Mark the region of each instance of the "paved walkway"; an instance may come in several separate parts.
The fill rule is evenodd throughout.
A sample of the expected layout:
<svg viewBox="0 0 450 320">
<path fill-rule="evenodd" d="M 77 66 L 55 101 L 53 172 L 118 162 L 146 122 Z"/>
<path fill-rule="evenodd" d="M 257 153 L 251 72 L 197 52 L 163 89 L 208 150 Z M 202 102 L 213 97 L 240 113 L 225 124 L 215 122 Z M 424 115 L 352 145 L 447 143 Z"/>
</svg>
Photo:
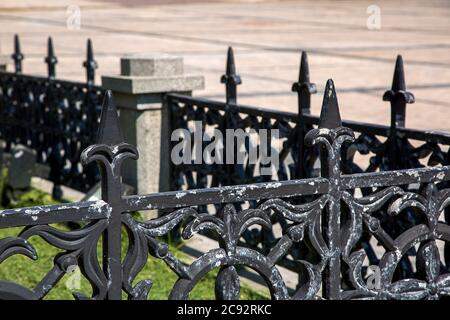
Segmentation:
<svg viewBox="0 0 450 320">
<path fill-rule="evenodd" d="M 11 54 L 13 34 L 20 33 L 25 57 L 24 68 L 26 73 L 45 74 L 46 70 L 43 61 L 46 48 L 46 36 L 51 35 L 54 39 L 56 52 L 59 58 L 58 77 L 83 80 L 84 75 L 81 65 L 84 55 L 86 38 L 93 38 L 95 57 L 99 63 L 98 74 L 119 73 L 119 57 L 127 53 L 145 53 L 166 52 L 185 56 L 188 71 L 206 75 L 206 89 L 195 94 L 216 98 L 223 98 L 223 86 L 218 82 L 224 68 L 227 45 L 234 45 L 238 70 L 244 80 L 240 88 L 240 102 L 286 110 L 296 111 L 296 97 L 290 91 L 291 84 L 297 77 L 300 50 L 305 49 L 309 54 L 312 81 L 317 83 L 320 93 L 313 100 L 313 112 L 318 114 L 323 86 L 327 78 L 332 77 L 337 87 L 343 118 L 387 124 L 389 120 L 389 105 L 381 100 L 382 93 L 390 86 L 396 53 L 404 54 L 407 84 L 416 97 L 416 103 L 407 107 L 407 123 L 409 127 L 450 130 L 450 2 L 444 1 L 338 1 L 203 1 L 173 0 L 169 1 L 119 0 L 90 1 L 86 0 L 2 0 L 0 4 L 0 42 L 2 54 Z M 75 3 L 81 8 L 81 30 L 67 29 L 67 6 Z M 369 16 L 366 11 L 370 4 L 376 4 L 381 10 L 381 30 L 368 30 L 366 23 Z M 165 3 L 157 6 L 151 3 Z"/>
</svg>

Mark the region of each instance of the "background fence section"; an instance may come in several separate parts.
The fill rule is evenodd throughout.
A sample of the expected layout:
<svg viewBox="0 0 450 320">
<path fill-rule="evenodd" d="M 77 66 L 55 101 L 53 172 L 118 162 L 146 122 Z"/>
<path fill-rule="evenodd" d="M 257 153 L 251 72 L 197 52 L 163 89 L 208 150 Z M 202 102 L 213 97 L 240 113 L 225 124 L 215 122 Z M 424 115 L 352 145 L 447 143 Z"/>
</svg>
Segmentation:
<svg viewBox="0 0 450 320">
<path fill-rule="evenodd" d="M 171 114 L 171 130 L 179 128 L 193 130 L 195 120 L 202 123 L 202 134 L 208 135 L 214 128 L 223 132 L 227 129 L 242 129 L 246 132 L 263 129 L 279 129 L 279 141 L 271 141 L 272 145 L 278 143 L 280 156 L 278 168 L 274 168 L 271 175 L 259 175 L 256 165 L 249 163 L 249 156 L 243 164 L 237 164 L 236 158 L 233 165 L 225 164 L 196 164 L 196 162 L 173 165 L 171 186 L 172 190 L 183 190 L 262 182 L 273 182 L 294 179 L 316 177 L 320 175 L 320 159 L 318 151 L 306 147 L 304 138 L 311 130 L 315 130 L 320 122 L 320 118 L 310 114 L 311 95 L 315 93 L 315 84 L 310 82 L 308 62 L 306 53 L 302 53 L 298 81 L 293 84 L 292 90 L 298 94 L 298 113 L 285 112 L 238 104 L 237 86 L 241 83 L 241 78 L 237 75 L 233 51 L 229 48 L 226 71 L 222 79 L 226 87 L 226 102 L 222 102 L 174 94 L 168 94 L 167 99 Z M 348 174 L 368 172 L 381 172 L 394 170 L 449 165 L 450 135 L 446 133 L 411 129 L 405 127 L 406 105 L 414 102 L 414 95 L 407 91 L 402 57 L 398 56 L 395 66 L 392 87 L 383 94 L 383 101 L 390 102 L 391 122 L 389 126 L 349 121 L 343 121 L 343 125 L 353 130 L 355 137 L 354 141 L 343 145 L 341 151 L 342 160 L 340 163 L 342 172 Z M 387 207 L 382 207 L 376 214 L 384 229 L 397 236 L 416 224 L 420 219 L 412 212 L 393 219 L 387 212 Z M 275 229 L 267 230 L 262 229 L 243 232 L 243 240 L 246 245 L 263 252 L 269 252 L 281 235 Z M 292 257 L 279 262 L 284 266 L 301 274 L 300 264 L 293 262 L 308 254 L 309 248 L 299 244 L 293 244 Z M 412 259 L 404 256 L 396 273 L 396 277 L 411 276 L 415 273 L 414 258 L 418 252 L 415 247 L 407 252 Z M 371 264 L 377 264 L 379 260 L 376 253 L 378 247 L 367 232 L 359 245 L 365 248 Z M 282 230 L 288 226 L 283 216 L 272 216 L 272 223 L 277 224 Z M 419 184 L 403 185 L 404 190 L 418 190 Z M 209 205 L 208 210 L 213 214 L 221 208 Z M 361 189 L 362 195 L 368 195 L 371 190 Z M 247 153 L 252 142 L 248 140 L 245 145 Z M 297 203 L 306 202 L 306 198 L 296 198 Z M 254 208 L 258 203 L 252 202 L 247 205 Z M 450 213 L 446 209 L 445 218 L 449 219 Z M 204 142 L 203 149 L 210 142 Z"/>
<path fill-rule="evenodd" d="M 93 166 L 83 168 L 80 163 L 81 152 L 95 141 L 95 134 L 98 129 L 101 109 L 101 100 L 104 94 L 104 89 L 94 85 L 94 76 L 96 65 L 93 54 L 92 42 L 88 39 L 85 65 L 86 71 L 86 82 L 65 81 L 56 79 L 56 70 L 57 58 L 54 51 L 52 39 L 48 38 L 48 55 L 44 60 L 48 67 L 48 77 L 33 76 L 24 74 L 22 63 L 24 56 L 21 51 L 19 37 L 15 35 L 15 51 L 12 55 L 15 72 L 0 72 L 0 138 L 6 143 L 4 151 L 9 152 L 13 146 L 20 144 L 30 148 L 36 152 L 36 159 L 38 163 L 48 165 L 50 169 L 48 179 L 54 183 L 53 196 L 60 199 L 62 194 L 60 188 L 61 184 L 83 192 L 89 191 L 100 179 L 97 169 Z"/>
</svg>

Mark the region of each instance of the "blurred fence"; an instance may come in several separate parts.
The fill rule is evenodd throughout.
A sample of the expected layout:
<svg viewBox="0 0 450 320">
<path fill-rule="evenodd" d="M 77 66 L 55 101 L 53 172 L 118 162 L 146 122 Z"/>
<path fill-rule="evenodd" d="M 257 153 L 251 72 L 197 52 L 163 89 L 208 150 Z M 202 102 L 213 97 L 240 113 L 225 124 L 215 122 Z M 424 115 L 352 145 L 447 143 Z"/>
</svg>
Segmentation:
<svg viewBox="0 0 450 320">
<path fill-rule="evenodd" d="M 19 144 L 28 147 L 36 152 L 36 159 L 38 163 L 46 165 L 50 168 L 48 179 L 54 183 L 53 196 L 59 199 L 61 195 L 60 185 L 65 185 L 86 193 L 99 179 L 98 172 L 94 165 L 83 169 L 79 161 L 82 150 L 94 142 L 100 116 L 101 101 L 104 91 L 101 87 L 94 85 L 96 63 L 94 59 L 92 44 L 89 39 L 87 43 L 87 56 L 84 65 L 86 69 L 86 82 L 63 81 L 56 78 L 56 70 L 57 58 L 55 54 L 52 39 L 48 38 L 48 52 L 45 62 L 48 66 L 48 76 L 44 77 L 27 75 L 23 73 L 22 63 L 24 56 L 21 51 L 19 37 L 15 35 L 15 50 L 12 56 L 14 63 L 14 72 L 0 72 L 0 137 L 5 143 L 4 151 L 10 152 L 12 147 Z"/>
</svg>

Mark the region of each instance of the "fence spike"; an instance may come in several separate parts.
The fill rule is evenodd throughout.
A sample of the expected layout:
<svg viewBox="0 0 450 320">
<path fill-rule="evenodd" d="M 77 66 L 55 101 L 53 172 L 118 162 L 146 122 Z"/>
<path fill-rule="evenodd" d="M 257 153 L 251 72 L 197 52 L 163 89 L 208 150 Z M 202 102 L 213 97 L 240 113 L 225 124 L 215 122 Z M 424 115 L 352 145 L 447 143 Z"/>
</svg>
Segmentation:
<svg viewBox="0 0 450 320">
<path fill-rule="evenodd" d="M 92 43 L 91 39 L 87 39 L 87 50 L 86 61 L 83 62 L 83 67 L 85 67 L 86 68 L 87 82 L 88 85 L 93 85 L 95 82 L 95 70 L 98 66 L 97 62 L 94 60 L 94 56 Z"/>
<path fill-rule="evenodd" d="M 406 90 L 405 78 L 404 73 L 404 69 L 403 60 L 401 55 L 398 55 L 396 61 L 394 73 L 392 86 L 392 90 L 397 91 L 402 90 Z"/>
<path fill-rule="evenodd" d="M 320 117 L 319 128 L 335 129 L 342 126 L 339 108 L 335 89 L 333 80 L 329 79 L 326 84 L 321 112 Z"/>
<path fill-rule="evenodd" d="M 401 55 L 398 55 L 396 61 L 392 85 L 390 90 L 386 91 L 383 97 L 383 101 L 391 101 L 399 97 L 403 99 L 405 103 L 410 104 L 415 102 L 414 96 L 411 92 L 407 91 L 406 86 L 403 60 Z"/>
<path fill-rule="evenodd" d="M 236 74 L 236 68 L 235 64 L 234 53 L 232 48 L 231 45 L 228 49 L 227 54 L 227 59 L 226 74 L 228 75 L 232 75 Z"/>
<path fill-rule="evenodd" d="M 307 173 L 304 167 L 305 160 L 304 145 L 304 138 L 307 131 L 304 121 L 303 116 L 310 114 L 310 110 L 311 94 L 317 93 L 316 85 L 310 82 L 308 59 L 306 51 L 302 51 L 300 65 L 298 81 L 292 84 L 292 91 L 297 92 L 298 102 L 298 115 L 297 126 L 298 160 L 296 175 L 298 179 L 305 177 Z"/>
<path fill-rule="evenodd" d="M 48 39 L 48 45 L 47 56 L 44 61 L 48 66 L 48 77 L 52 79 L 55 78 L 56 74 L 56 67 L 55 67 L 58 61 L 56 55 L 55 57 L 53 43 L 51 36 Z"/>
<path fill-rule="evenodd" d="M 22 71 L 22 60 L 24 59 L 24 55 L 21 52 L 20 42 L 18 34 L 15 34 L 14 39 L 14 52 L 11 56 L 14 61 L 15 69 L 15 73 L 21 73 Z"/>
<path fill-rule="evenodd" d="M 386 91 L 383 96 L 383 101 L 391 101 L 391 128 L 393 129 L 396 127 L 405 127 L 406 109 L 406 104 L 411 104 L 415 102 L 415 98 L 413 94 L 406 90 L 406 85 L 403 60 L 401 55 L 398 55 L 396 61 L 392 85 L 391 89 Z"/>
<path fill-rule="evenodd" d="M 415 99 L 413 94 L 406 90 L 406 84 L 404 70 L 403 60 L 401 55 L 398 55 L 396 61 L 393 79 L 391 89 L 385 92 L 382 100 L 390 102 L 391 110 L 391 118 L 390 129 L 388 139 L 388 147 L 387 151 L 389 155 L 388 158 L 390 169 L 396 170 L 397 169 L 406 169 L 408 166 L 408 159 L 402 154 L 400 146 L 403 143 L 402 138 L 398 133 L 397 128 L 402 127 L 401 128 L 405 127 L 406 113 L 406 104 L 414 103 Z"/>
<path fill-rule="evenodd" d="M 111 90 L 107 90 L 105 94 L 102 106 L 101 116 L 97 138 L 97 144 L 104 144 L 112 146 L 125 142 L 121 131 L 120 126 L 117 110 L 113 97 Z"/>
<path fill-rule="evenodd" d="M 298 96 L 299 113 L 306 114 L 310 114 L 310 98 L 311 94 L 317 93 L 317 89 L 315 84 L 310 82 L 310 77 L 308 59 L 307 53 L 304 51 L 302 51 L 301 58 L 298 82 L 294 82 L 292 86 L 292 92 L 297 92 Z"/>
<path fill-rule="evenodd" d="M 304 51 L 302 51 L 300 68 L 299 77 L 299 82 L 309 82 L 310 80 L 309 71 L 309 67 L 307 53 Z"/>
<path fill-rule="evenodd" d="M 240 76 L 236 73 L 236 69 L 234 55 L 231 45 L 228 49 L 227 56 L 226 72 L 221 78 L 221 83 L 224 83 L 226 87 L 226 103 L 237 103 L 237 85 L 240 85 L 242 82 Z"/>
</svg>

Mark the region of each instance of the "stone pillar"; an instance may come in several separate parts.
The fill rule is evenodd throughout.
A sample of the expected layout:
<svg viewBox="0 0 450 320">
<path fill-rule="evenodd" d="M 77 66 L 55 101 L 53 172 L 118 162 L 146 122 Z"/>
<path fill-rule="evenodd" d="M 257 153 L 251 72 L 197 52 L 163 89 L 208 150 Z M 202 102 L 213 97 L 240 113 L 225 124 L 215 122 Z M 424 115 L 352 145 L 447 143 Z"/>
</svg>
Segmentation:
<svg viewBox="0 0 450 320">
<path fill-rule="evenodd" d="M 167 107 L 163 100 L 166 93 L 181 93 L 190 95 L 194 89 L 204 89 L 204 76 L 184 75 L 183 58 L 166 55 L 132 55 L 121 58 L 121 74 L 116 76 L 102 76 L 102 83 L 103 88 L 112 90 L 120 115 L 121 127 L 124 135 L 125 141 L 136 146 L 140 155 L 139 161 L 128 160 L 124 163 L 123 170 L 124 183 L 134 186 L 139 194 L 145 194 L 169 190 L 170 177 L 169 166 L 170 156 L 169 143 L 170 139 L 169 124 L 169 115 Z"/>
</svg>

